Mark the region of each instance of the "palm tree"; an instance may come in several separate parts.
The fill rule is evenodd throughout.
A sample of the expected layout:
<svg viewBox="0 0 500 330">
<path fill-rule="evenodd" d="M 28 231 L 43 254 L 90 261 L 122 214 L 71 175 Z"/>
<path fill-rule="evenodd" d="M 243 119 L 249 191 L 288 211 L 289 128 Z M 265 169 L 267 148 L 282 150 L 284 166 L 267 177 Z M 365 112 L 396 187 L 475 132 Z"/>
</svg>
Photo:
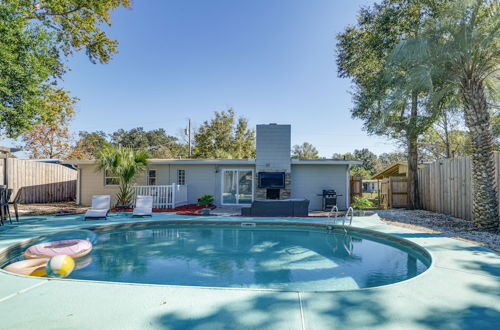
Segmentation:
<svg viewBox="0 0 500 330">
<path fill-rule="evenodd" d="M 430 102 L 439 103 L 446 96 L 453 92 L 461 99 L 465 121 L 473 144 L 472 163 L 474 221 L 477 227 L 483 230 L 492 231 L 498 230 L 499 222 L 497 192 L 495 182 L 495 168 L 493 154 L 493 142 L 490 125 L 490 114 L 491 102 L 495 102 L 497 95 L 494 85 L 499 81 L 497 76 L 500 60 L 500 4 L 493 0 L 454 0 L 442 4 L 436 19 L 427 20 L 423 33 L 417 37 L 404 41 L 397 47 L 396 51 L 418 62 L 437 83 L 429 97 Z"/>
<path fill-rule="evenodd" d="M 111 146 L 107 146 L 100 151 L 97 156 L 98 166 L 98 170 L 103 170 L 108 172 L 112 176 L 118 177 L 119 191 L 116 197 L 117 203 L 119 205 L 128 205 L 131 203 L 133 196 L 132 184 L 136 175 L 144 170 L 148 163 L 148 154 L 144 151 L 140 150 L 136 151 L 132 149 L 123 147 L 115 148 Z"/>
</svg>

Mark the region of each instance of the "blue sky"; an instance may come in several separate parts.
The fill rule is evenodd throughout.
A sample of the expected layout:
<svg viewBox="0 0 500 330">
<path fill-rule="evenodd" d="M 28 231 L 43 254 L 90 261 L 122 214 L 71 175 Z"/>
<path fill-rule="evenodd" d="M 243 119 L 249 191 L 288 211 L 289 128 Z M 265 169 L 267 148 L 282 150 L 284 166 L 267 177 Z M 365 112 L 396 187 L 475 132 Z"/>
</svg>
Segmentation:
<svg viewBox="0 0 500 330">
<path fill-rule="evenodd" d="M 119 9 L 112 14 L 112 27 L 106 29 L 111 37 L 119 41 L 119 52 L 110 63 L 105 65 L 91 64 L 83 53 L 68 59 L 68 65 L 73 69 L 65 77 L 63 85 L 79 98 L 76 117 L 70 128 L 75 132 L 101 130 L 111 132 L 119 128 L 128 129 L 139 126 L 149 129 L 164 127 L 169 134 L 176 135 L 186 126 L 186 120 L 189 116 L 195 125 L 211 117 L 213 112 L 233 108 L 240 115 L 249 119 L 251 125 L 273 122 L 292 124 L 292 143 L 309 142 L 316 146 L 322 156 L 329 157 L 335 152 L 342 153 L 365 147 L 377 153 L 392 151 L 395 144 L 383 138 L 367 136 L 362 130 L 362 121 L 351 119 L 350 81 L 337 77 L 335 61 L 335 35 L 354 22 L 359 8 L 374 1 L 352 0 L 347 1 L 321 0 L 135 0 L 131 10 Z"/>
</svg>

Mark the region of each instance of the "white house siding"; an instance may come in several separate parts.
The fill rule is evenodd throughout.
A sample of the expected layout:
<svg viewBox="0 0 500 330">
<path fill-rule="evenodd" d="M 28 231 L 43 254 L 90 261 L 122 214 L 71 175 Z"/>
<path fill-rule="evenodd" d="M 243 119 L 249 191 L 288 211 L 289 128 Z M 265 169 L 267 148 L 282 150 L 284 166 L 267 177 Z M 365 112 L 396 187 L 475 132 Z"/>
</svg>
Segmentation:
<svg viewBox="0 0 500 330">
<path fill-rule="evenodd" d="M 188 165 L 162 164 L 160 165 L 151 165 L 147 168 L 156 170 L 157 185 L 168 185 L 173 183 L 177 183 L 177 170 L 185 170 L 185 179 L 187 187 L 188 197 L 188 203 L 196 203 L 198 198 L 203 195 L 213 195 L 215 198 L 214 205 L 221 205 L 222 169 L 253 169 L 255 174 L 255 165 L 220 165 L 204 164 Z"/>
<path fill-rule="evenodd" d="M 258 175 L 254 165 L 230 165 L 198 164 L 194 165 L 184 164 L 152 164 L 147 168 L 156 170 L 157 185 L 167 185 L 177 183 L 177 169 L 184 169 L 188 194 L 188 203 L 196 203 L 198 197 L 208 194 L 215 196 L 215 205 L 221 205 L 222 169 L 254 169 L 254 175 Z M 317 196 L 324 189 L 334 189 L 343 196 L 338 199 L 339 208 L 347 208 L 347 165 L 330 165 L 292 164 L 292 198 L 307 198 L 311 201 L 310 209 L 321 209 L 321 197 Z M 97 172 L 94 164 L 79 164 L 79 202 L 83 205 L 90 205 L 92 195 L 101 194 L 111 195 L 114 204 L 118 186 L 104 186 L 104 175 L 102 171 Z M 139 176 L 136 180 L 136 185 L 147 185 L 146 174 Z"/>
<path fill-rule="evenodd" d="M 91 200 L 93 195 L 111 195 L 112 199 L 112 206 L 116 203 L 115 197 L 118 192 L 118 186 L 104 186 L 104 175 L 103 171 L 96 171 L 96 165 L 88 164 L 84 164 L 82 165 L 78 165 L 79 171 L 79 176 L 78 180 L 80 181 L 78 194 L 79 196 L 79 203 L 83 205 L 91 205 Z M 146 185 L 146 178 L 142 175 L 136 179 L 138 185 Z"/>
<path fill-rule="evenodd" d="M 197 198 L 203 195 L 215 195 L 215 190 L 217 182 L 216 178 L 215 167 L 214 165 L 169 165 L 155 165 L 148 167 L 151 169 L 157 169 L 157 185 L 168 185 L 174 183 L 178 183 L 177 170 L 181 169 L 185 170 L 185 180 L 187 187 L 188 199 L 188 203 L 197 203 Z"/>
<path fill-rule="evenodd" d="M 304 165 L 292 164 L 292 198 L 306 198 L 310 200 L 310 209 L 322 209 L 322 197 L 316 195 L 321 194 L 323 189 L 334 189 L 339 194 L 344 196 L 339 196 L 337 201 L 339 209 L 348 209 L 348 198 L 346 198 L 348 194 L 348 176 L 346 175 L 347 165 Z"/>
</svg>

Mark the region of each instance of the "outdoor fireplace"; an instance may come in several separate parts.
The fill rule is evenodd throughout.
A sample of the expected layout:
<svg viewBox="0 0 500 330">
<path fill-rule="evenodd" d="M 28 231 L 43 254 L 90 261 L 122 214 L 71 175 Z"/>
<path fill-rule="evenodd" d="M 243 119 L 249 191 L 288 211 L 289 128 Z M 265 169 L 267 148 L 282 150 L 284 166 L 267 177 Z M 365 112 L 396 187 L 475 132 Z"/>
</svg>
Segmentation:
<svg viewBox="0 0 500 330">
<path fill-rule="evenodd" d="M 266 189 L 266 199 L 271 200 L 279 200 L 280 198 L 280 189 Z"/>
<path fill-rule="evenodd" d="M 255 199 L 260 200 L 280 200 L 287 199 L 291 197 L 291 174 L 286 172 L 259 172 L 256 178 L 256 191 Z"/>
<path fill-rule="evenodd" d="M 258 175 L 258 181 L 259 179 L 258 186 L 259 188 L 268 189 L 276 189 L 285 188 L 285 173 L 283 172 L 259 172 Z"/>
<path fill-rule="evenodd" d="M 280 190 L 286 188 L 285 178 L 286 176 L 285 172 L 258 172 L 258 188 L 265 191 L 265 198 L 269 200 L 280 200 Z"/>
<path fill-rule="evenodd" d="M 257 125 L 256 144 L 256 171 L 258 175 L 255 176 L 255 200 L 275 199 L 278 200 L 289 199 L 291 196 L 291 161 L 290 157 L 291 151 L 291 138 L 290 125 L 279 125 L 272 123 L 268 125 Z"/>
</svg>

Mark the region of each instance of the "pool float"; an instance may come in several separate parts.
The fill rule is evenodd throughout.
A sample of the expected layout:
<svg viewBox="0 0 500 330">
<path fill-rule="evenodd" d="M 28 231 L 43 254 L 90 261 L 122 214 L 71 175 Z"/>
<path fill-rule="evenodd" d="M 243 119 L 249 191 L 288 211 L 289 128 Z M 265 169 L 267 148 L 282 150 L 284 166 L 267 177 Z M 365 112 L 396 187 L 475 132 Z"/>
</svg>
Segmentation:
<svg viewBox="0 0 500 330">
<path fill-rule="evenodd" d="M 24 260 L 13 263 L 5 267 L 4 270 L 17 274 L 33 276 L 38 276 L 63 277 L 67 277 L 75 268 L 75 261 L 70 256 L 64 255 L 58 255 L 51 258 L 41 258 Z"/>
<path fill-rule="evenodd" d="M 85 229 L 79 230 L 70 230 L 48 235 L 32 243 L 35 244 L 64 240 L 77 240 L 75 239 L 83 240 L 87 240 L 94 244 L 96 243 L 98 239 L 96 233 L 92 231 Z"/>
<path fill-rule="evenodd" d="M 3 269 L 9 272 L 22 275 L 39 276 L 46 276 L 46 268 L 49 258 L 39 258 L 37 259 L 31 259 L 19 261 L 8 265 Z"/>
<path fill-rule="evenodd" d="M 92 249 L 92 243 L 86 240 L 75 239 L 73 240 L 64 240 L 40 243 L 32 246 L 25 251 L 24 256 L 29 259 L 40 258 L 48 258 L 53 257 L 59 255 L 67 255 L 73 258 L 79 258 L 84 256 L 90 253 Z"/>
</svg>

